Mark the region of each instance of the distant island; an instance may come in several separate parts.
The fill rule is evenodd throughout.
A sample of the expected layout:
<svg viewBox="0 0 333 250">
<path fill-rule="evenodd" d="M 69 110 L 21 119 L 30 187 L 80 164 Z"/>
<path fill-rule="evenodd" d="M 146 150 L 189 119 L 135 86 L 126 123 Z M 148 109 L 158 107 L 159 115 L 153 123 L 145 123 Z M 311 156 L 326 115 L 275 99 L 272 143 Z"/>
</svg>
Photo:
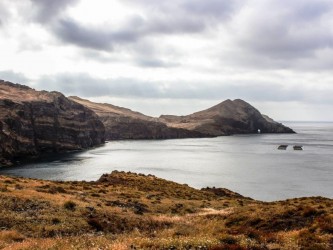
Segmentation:
<svg viewBox="0 0 333 250">
<path fill-rule="evenodd" d="M 103 144 L 106 140 L 135 139 L 163 139 L 213 137 L 236 134 L 263 133 L 295 133 L 293 130 L 281 124 L 262 114 L 251 105 L 240 99 L 224 101 L 211 108 L 185 116 L 163 115 L 158 118 L 151 117 L 128 109 L 108 104 L 96 103 L 76 97 L 67 97 L 58 92 L 38 91 L 23 85 L 0 80 L 0 166 L 7 166 L 14 165 L 17 160 L 33 157 L 37 157 L 44 153 L 54 153 L 85 149 Z"/>
</svg>

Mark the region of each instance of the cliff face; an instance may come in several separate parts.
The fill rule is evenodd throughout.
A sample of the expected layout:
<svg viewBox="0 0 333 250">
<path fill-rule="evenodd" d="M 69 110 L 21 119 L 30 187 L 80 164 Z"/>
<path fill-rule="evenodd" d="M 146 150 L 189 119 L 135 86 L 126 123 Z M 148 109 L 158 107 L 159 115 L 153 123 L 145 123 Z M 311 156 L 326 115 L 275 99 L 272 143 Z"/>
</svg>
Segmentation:
<svg viewBox="0 0 333 250">
<path fill-rule="evenodd" d="M 81 104 L 94 111 L 99 116 L 105 127 L 106 131 L 106 140 L 121 139 L 161 139 L 184 138 L 190 138 L 207 136 L 200 132 L 179 128 L 169 127 L 157 118 L 150 117 L 134 111 L 125 108 L 119 107 L 109 104 L 96 103 L 76 97 L 68 97 L 72 100 Z"/>
<path fill-rule="evenodd" d="M 0 165 L 11 165 L 15 159 L 38 156 L 42 153 L 49 152 L 57 152 L 82 149 L 87 148 L 104 143 L 105 137 L 105 130 L 103 125 L 94 112 L 77 103 L 70 100 L 60 93 L 56 92 L 36 91 L 26 86 L 0 81 Z"/>
<path fill-rule="evenodd" d="M 293 130 L 277 122 L 262 114 L 256 109 L 245 101 L 238 99 L 233 101 L 227 100 L 206 110 L 200 111 L 187 116 L 176 116 L 164 115 L 160 117 L 160 121 L 164 122 L 167 126 L 171 127 L 187 129 L 193 131 L 195 131 L 212 136 L 248 133 L 257 133 L 259 129 L 263 133 L 294 133 Z"/>
</svg>

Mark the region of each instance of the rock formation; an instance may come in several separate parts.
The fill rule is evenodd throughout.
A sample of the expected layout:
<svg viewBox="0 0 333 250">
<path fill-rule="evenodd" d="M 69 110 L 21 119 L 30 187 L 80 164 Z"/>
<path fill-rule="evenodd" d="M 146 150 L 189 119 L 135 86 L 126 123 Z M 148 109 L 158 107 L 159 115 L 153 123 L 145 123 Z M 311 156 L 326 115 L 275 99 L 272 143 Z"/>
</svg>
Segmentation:
<svg viewBox="0 0 333 250">
<path fill-rule="evenodd" d="M 245 101 L 238 99 L 233 101 L 227 100 L 219 104 L 208 109 L 185 116 L 161 115 L 159 121 L 164 122 L 168 127 L 181 128 L 202 133 L 209 136 L 216 136 L 249 133 L 258 133 L 258 129 L 262 133 L 294 133 L 293 130 L 281 124 L 262 114 L 256 109 Z"/>
<path fill-rule="evenodd" d="M 184 138 L 188 138 L 203 137 L 207 135 L 197 131 L 193 131 L 181 128 L 169 127 L 157 118 L 147 116 L 138 112 L 132 111 L 132 110 L 104 103 L 96 103 L 77 97 L 69 97 L 69 99 L 79 103 L 92 110 L 99 116 L 105 127 L 106 131 L 106 140 L 129 139 L 161 139 Z"/>
<path fill-rule="evenodd" d="M 96 103 L 76 97 L 67 98 L 62 94 L 58 92 L 37 91 L 25 86 L 11 83 L 0 80 L 0 165 L 10 165 L 17 159 L 37 156 L 46 152 L 57 152 L 84 149 L 104 143 L 105 140 L 124 139 L 160 139 L 183 138 L 210 137 L 225 135 L 249 133 L 257 133 L 259 129 L 261 133 L 294 133 L 293 130 L 281 124 L 262 114 L 256 109 L 244 101 L 239 99 L 233 101 L 227 100 L 208 109 L 185 116 L 162 115 L 158 118 L 150 117 L 134 111 L 109 104 Z"/>
<path fill-rule="evenodd" d="M 58 92 L 36 91 L 28 87 L 3 81 L 0 80 L 0 165 L 11 165 L 15 160 L 30 157 L 35 157 L 46 152 L 59 152 L 87 148 L 104 143 L 105 137 L 105 130 L 102 123 L 94 112 L 79 104 L 70 100 Z"/>
<path fill-rule="evenodd" d="M 96 103 L 77 97 L 69 97 L 70 99 L 79 103 L 94 111 L 100 118 L 106 129 L 106 140 L 119 139 L 159 139 L 182 138 L 205 137 L 211 137 L 225 135 L 249 133 L 257 133 L 259 128 L 261 133 L 294 133 L 293 130 L 281 124 L 276 122 L 267 116 L 263 115 L 256 109 L 244 101 L 237 99 L 233 101 L 227 100 L 211 108 L 189 115 L 185 116 L 163 115 L 158 118 L 150 117 L 134 111 L 109 104 Z"/>
</svg>

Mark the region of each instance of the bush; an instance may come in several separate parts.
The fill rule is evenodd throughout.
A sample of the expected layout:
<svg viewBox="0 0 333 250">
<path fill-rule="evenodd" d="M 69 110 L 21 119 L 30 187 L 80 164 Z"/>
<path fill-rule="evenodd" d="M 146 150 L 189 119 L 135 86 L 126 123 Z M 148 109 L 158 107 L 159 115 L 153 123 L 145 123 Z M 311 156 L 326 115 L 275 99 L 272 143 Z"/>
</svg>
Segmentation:
<svg viewBox="0 0 333 250">
<path fill-rule="evenodd" d="M 103 231 L 103 226 L 101 222 L 97 219 L 96 218 L 92 218 L 87 221 L 89 225 L 95 229 L 97 231 Z"/>
<path fill-rule="evenodd" d="M 48 191 L 48 192 L 52 194 L 61 193 L 67 193 L 67 192 L 63 187 L 59 186 L 51 186 Z"/>
<path fill-rule="evenodd" d="M 76 207 L 76 203 L 72 201 L 68 201 L 64 203 L 64 208 L 71 211 L 75 211 Z"/>
<path fill-rule="evenodd" d="M 232 245 L 237 243 L 237 239 L 232 236 L 227 235 L 223 237 L 220 239 L 220 243 L 222 244 L 225 244 Z"/>
<path fill-rule="evenodd" d="M 315 234 L 310 232 L 309 230 L 303 230 L 299 233 L 298 237 L 299 235 L 298 241 L 299 243 L 302 247 L 302 249 L 323 249 L 321 248 L 320 247 L 321 239 Z"/>
<path fill-rule="evenodd" d="M 52 220 L 52 224 L 54 224 L 55 225 L 60 223 L 61 222 L 60 219 L 56 218 L 53 218 Z"/>
<path fill-rule="evenodd" d="M 302 213 L 304 217 L 311 217 L 317 215 L 318 213 L 316 209 L 312 207 L 307 207 L 303 208 L 303 213 Z"/>
</svg>

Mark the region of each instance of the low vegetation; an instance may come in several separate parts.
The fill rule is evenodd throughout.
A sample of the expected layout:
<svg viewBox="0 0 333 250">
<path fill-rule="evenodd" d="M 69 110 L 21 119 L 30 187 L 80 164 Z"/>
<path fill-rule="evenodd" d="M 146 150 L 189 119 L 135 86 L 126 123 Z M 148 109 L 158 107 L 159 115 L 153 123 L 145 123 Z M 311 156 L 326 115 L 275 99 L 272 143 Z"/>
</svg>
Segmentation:
<svg viewBox="0 0 333 250">
<path fill-rule="evenodd" d="M 200 190 L 158 178 L 154 176 L 114 171 L 111 175 L 103 175 L 97 182 L 57 182 L 0 176 L 0 249 L 211 249 L 215 250 L 224 249 L 333 249 L 333 200 L 321 197 L 301 198 L 267 203 L 253 200 L 225 189 L 208 188 Z"/>
</svg>

